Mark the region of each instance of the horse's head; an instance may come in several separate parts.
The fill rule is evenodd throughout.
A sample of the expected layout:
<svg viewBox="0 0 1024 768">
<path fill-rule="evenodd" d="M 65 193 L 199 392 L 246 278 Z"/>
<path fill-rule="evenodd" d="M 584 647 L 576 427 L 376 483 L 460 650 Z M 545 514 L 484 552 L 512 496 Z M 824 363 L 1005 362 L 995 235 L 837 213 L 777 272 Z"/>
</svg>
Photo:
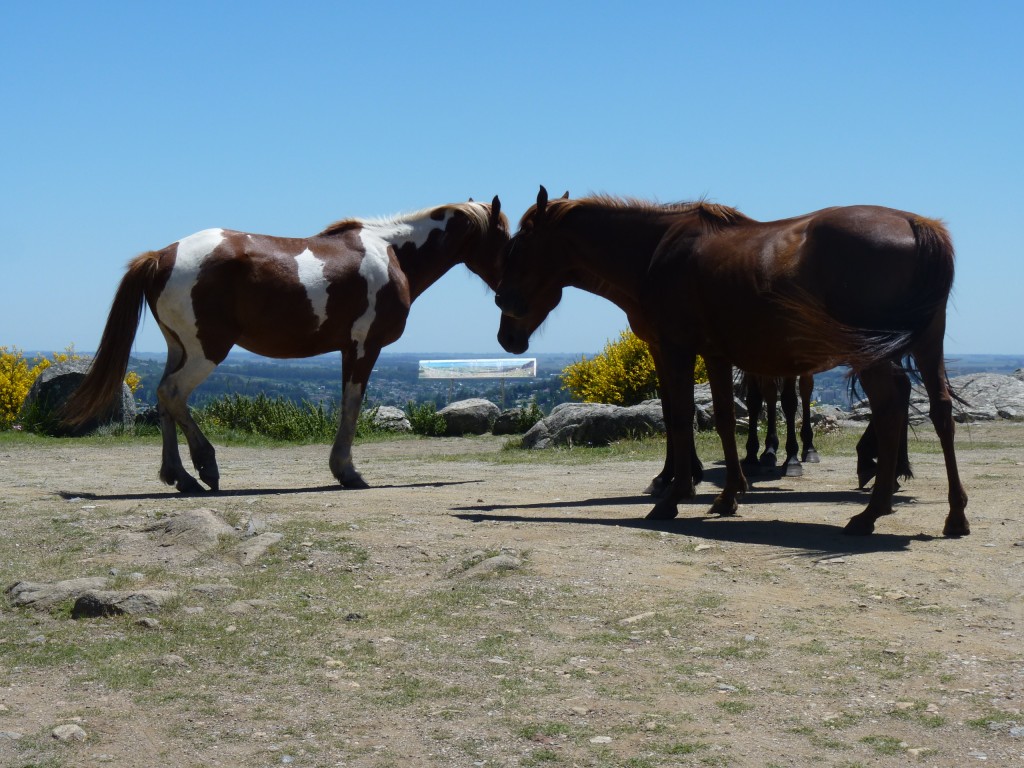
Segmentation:
<svg viewBox="0 0 1024 768">
<path fill-rule="evenodd" d="M 496 290 L 500 275 L 500 267 L 501 255 L 510 238 L 508 218 L 501 212 L 501 202 L 496 194 L 490 204 L 478 203 L 471 200 L 455 209 L 457 213 L 449 224 L 447 232 L 461 238 L 464 262 L 471 271 L 482 279 L 492 290 Z"/>
<path fill-rule="evenodd" d="M 568 284 L 568 268 L 565 264 L 564 252 L 567 244 L 560 241 L 557 228 L 553 227 L 547 192 L 542 185 L 538 194 L 537 201 L 523 216 L 519 229 L 505 247 L 501 262 L 501 276 L 496 291 L 495 302 L 502 312 L 498 339 L 505 351 L 520 355 L 528 349 L 530 338 L 560 301 L 563 287 Z"/>
</svg>

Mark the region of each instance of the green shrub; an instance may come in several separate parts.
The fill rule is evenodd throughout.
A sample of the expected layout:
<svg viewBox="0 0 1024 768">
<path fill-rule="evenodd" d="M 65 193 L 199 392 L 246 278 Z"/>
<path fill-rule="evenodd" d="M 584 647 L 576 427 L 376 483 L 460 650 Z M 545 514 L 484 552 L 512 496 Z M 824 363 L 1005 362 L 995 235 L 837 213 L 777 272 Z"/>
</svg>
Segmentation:
<svg viewBox="0 0 1024 768">
<path fill-rule="evenodd" d="M 646 344 L 628 329 L 621 333 L 618 341 L 609 341 L 602 352 L 591 359 L 583 358 L 565 368 L 561 376 L 564 386 L 576 401 L 606 403 L 618 405 L 633 405 L 657 396 L 657 378 L 653 359 Z M 699 383 L 707 381 L 706 369 L 702 358 L 698 357 L 695 368 L 695 381 Z"/>
<path fill-rule="evenodd" d="M 544 418 L 544 414 L 538 406 L 535 400 L 531 400 L 530 404 L 526 407 L 521 409 L 517 414 L 516 421 L 516 433 L 525 433 L 538 422 Z"/>
<path fill-rule="evenodd" d="M 410 400 L 405 408 L 413 433 L 426 436 L 440 436 L 445 433 L 447 426 L 445 420 L 437 411 L 434 402 L 425 402 L 419 405 Z"/>
</svg>

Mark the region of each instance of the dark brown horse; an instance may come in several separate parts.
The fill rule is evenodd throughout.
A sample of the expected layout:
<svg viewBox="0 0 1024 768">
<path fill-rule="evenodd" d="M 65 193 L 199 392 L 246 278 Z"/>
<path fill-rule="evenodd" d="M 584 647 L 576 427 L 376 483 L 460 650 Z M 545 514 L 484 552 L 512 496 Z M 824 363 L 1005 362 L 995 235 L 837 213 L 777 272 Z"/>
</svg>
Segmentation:
<svg viewBox="0 0 1024 768">
<path fill-rule="evenodd" d="M 953 280 L 954 251 L 947 230 L 938 222 L 913 214 L 875 206 L 837 207 L 777 222 L 757 222 L 730 208 L 704 202 L 666 206 L 606 197 L 549 201 L 543 188 L 506 249 L 496 300 L 503 313 L 498 340 L 511 353 L 526 351 L 530 336 L 559 302 L 563 288 L 570 285 L 608 298 L 625 311 L 633 331 L 650 345 L 660 381 L 674 469 L 669 492 L 658 501 L 648 518 L 669 520 L 677 515 L 677 502 L 696 495 L 691 473 L 694 360 L 701 353 L 707 367 L 727 471 L 726 484 L 710 511 L 732 515 L 747 485 L 737 453 L 732 395 L 732 366 L 764 376 L 796 376 L 847 364 L 858 375 L 871 405 L 879 455 L 876 479 L 867 508 L 848 522 L 847 532 L 868 535 L 879 517 L 891 513 L 899 442 L 907 417 L 911 385 L 900 360 L 913 358 L 930 397 L 930 417 L 941 442 L 947 471 L 949 511 L 943 532 L 951 537 L 970 533 L 964 510 L 968 499 L 959 479 L 955 455 L 952 403 L 943 360 L 946 306 Z"/>
<path fill-rule="evenodd" d="M 490 205 L 474 202 L 445 205 L 401 216 L 375 220 L 342 220 L 310 238 L 285 238 L 214 229 L 198 232 L 158 251 L 145 253 L 132 260 L 115 296 L 94 364 L 65 409 L 67 422 L 77 424 L 102 411 L 119 392 L 142 311 L 147 303 L 167 341 L 167 364 L 157 391 L 163 446 L 160 479 L 186 493 L 203 489 L 181 464 L 175 425 L 184 430 L 193 464 L 203 482 L 217 491 L 220 477 L 213 447 L 194 421 L 186 405 L 190 395 L 236 345 L 271 358 L 299 358 L 341 350 L 343 375 L 341 416 L 330 458 L 331 471 L 344 488 L 367 487 L 350 456 L 358 415 L 370 374 L 382 348 L 402 336 L 412 301 L 456 264 L 464 263 L 494 289 L 499 255 L 510 234 L 497 196 Z"/>
<path fill-rule="evenodd" d="M 813 389 L 813 376 L 809 374 L 779 379 L 772 377 L 743 374 L 740 385 L 744 392 L 749 424 L 746 445 L 746 454 L 742 464 L 757 469 L 762 467 L 773 469 L 777 463 L 777 453 L 780 446 L 777 430 L 776 411 L 777 404 L 780 398 L 787 430 L 786 457 L 783 466 L 783 475 L 789 477 L 803 476 L 802 463 L 818 463 L 820 458 L 813 443 L 813 428 L 811 422 L 811 397 Z M 758 426 L 762 405 L 765 410 L 766 420 L 765 452 L 759 457 Z M 802 422 L 800 434 L 802 445 L 802 452 L 796 438 L 797 386 L 798 382 L 802 407 Z"/>
</svg>

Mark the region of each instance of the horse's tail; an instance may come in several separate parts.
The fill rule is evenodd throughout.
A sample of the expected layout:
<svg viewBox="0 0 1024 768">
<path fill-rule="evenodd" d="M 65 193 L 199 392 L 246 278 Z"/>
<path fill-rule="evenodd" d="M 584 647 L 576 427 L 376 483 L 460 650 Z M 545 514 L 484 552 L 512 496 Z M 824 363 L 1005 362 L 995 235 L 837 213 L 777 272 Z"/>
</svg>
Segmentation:
<svg viewBox="0 0 1024 768">
<path fill-rule="evenodd" d="M 82 382 L 63 406 L 62 419 L 68 426 L 79 426 L 106 410 L 119 394 L 127 370 L 130 353 L 145 305 L 147 289 L 153 284 L 159 265 L 159 253 L 146 252 L 131 260 L 114 297 L 97 352 L 89 370 Z"/>
</svg>

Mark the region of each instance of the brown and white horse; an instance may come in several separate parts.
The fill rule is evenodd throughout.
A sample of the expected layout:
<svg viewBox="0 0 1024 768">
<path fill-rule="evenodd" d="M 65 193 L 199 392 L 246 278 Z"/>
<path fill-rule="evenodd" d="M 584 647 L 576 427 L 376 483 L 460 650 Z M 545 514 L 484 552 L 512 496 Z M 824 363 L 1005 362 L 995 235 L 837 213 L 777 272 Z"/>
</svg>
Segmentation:
<svg viewBox="0 0 1024 768">
<path fill-rule="evenodd" d="M 144 253 L 132 260 L 119 286 L 91 370 L 64 410 L 67 423 L 78 424 L 103 411 L 119 391 L 144 306 L 148 304 L 169 346 L 166 367 L 157 391 L 163 446 L 160 479 L 186 493 L 203 489 L 181 464 L 175 425 L 184 430 L 192 461 L 203 483 L 217 491 L 220 477 L 213 447 L 190 415 L 186 400 L 236 345 L 255 353 L 274 358 L 300 358 L 341 350 L 343 376 L 341 417 L 330 457 L 331 471 L 344 488 L 363 488 L 367 485 L 353 464 L 351 452 L 359 410 L 372 369 L 382 348 L 401 337 L 413 301 L 452 267 L 462 262 L 494 289 L 498 257 L 509 238 L 508 224 L 496 195 L 491 205 L 473 202 L 445 205 L 395 217 L 372 220 L 344 219 L 309 238 L 285 238 L 218 229 L 204 230 L 157 251 Z"/>
<path fill-rule="evenodd" d="M 797 376 L 847 364 L 857 374 L 870 402 L 878 448 L 877 476 L 867 508 L 848 522 L 848 533 L 870 534 L 878 517 L 892 513 L 900 435 L 905 429 L 911 384 L 900 360 L 913 357 L 929 396 L 931 418 L 942 447 L 947 473 L 949 510 L 943 533 L 955 537 L 969 533 L 965 494 L 956 465 L 951 397 L 943 360 L 946 307 L 953 281 L 954 254 L 949 234 L 941 223 L 915 214 L 874 206 L 836 207 L 781 221 L 758 222 L 733 209 L 702 202 L 671 207 L 607 197 L 550 200 L 542 187 L 535 204 L 526 212 L 503 257 L 502 272 L 495 299 L 502 312 L 498 340 L 507 351 L 518 354 L 527 350 L 530 336 L 558 304 L 565 286 L 577 287 L 608 298 L 624 310 L 634 332 L 650 346 L 660 382 L 672 463 L 671 484 L 647 517 L 666 520 L 677 516 L 677 502 L 696 495 L 692 474 L 694 361 L 697 353 L 705 358 L 726 465 L 726 483 L 710 512 L 734 515 L 738 496 L 748 488 L 737 453 L 732 386 L 732 366 L 763 376 Z"/>
</svg>

